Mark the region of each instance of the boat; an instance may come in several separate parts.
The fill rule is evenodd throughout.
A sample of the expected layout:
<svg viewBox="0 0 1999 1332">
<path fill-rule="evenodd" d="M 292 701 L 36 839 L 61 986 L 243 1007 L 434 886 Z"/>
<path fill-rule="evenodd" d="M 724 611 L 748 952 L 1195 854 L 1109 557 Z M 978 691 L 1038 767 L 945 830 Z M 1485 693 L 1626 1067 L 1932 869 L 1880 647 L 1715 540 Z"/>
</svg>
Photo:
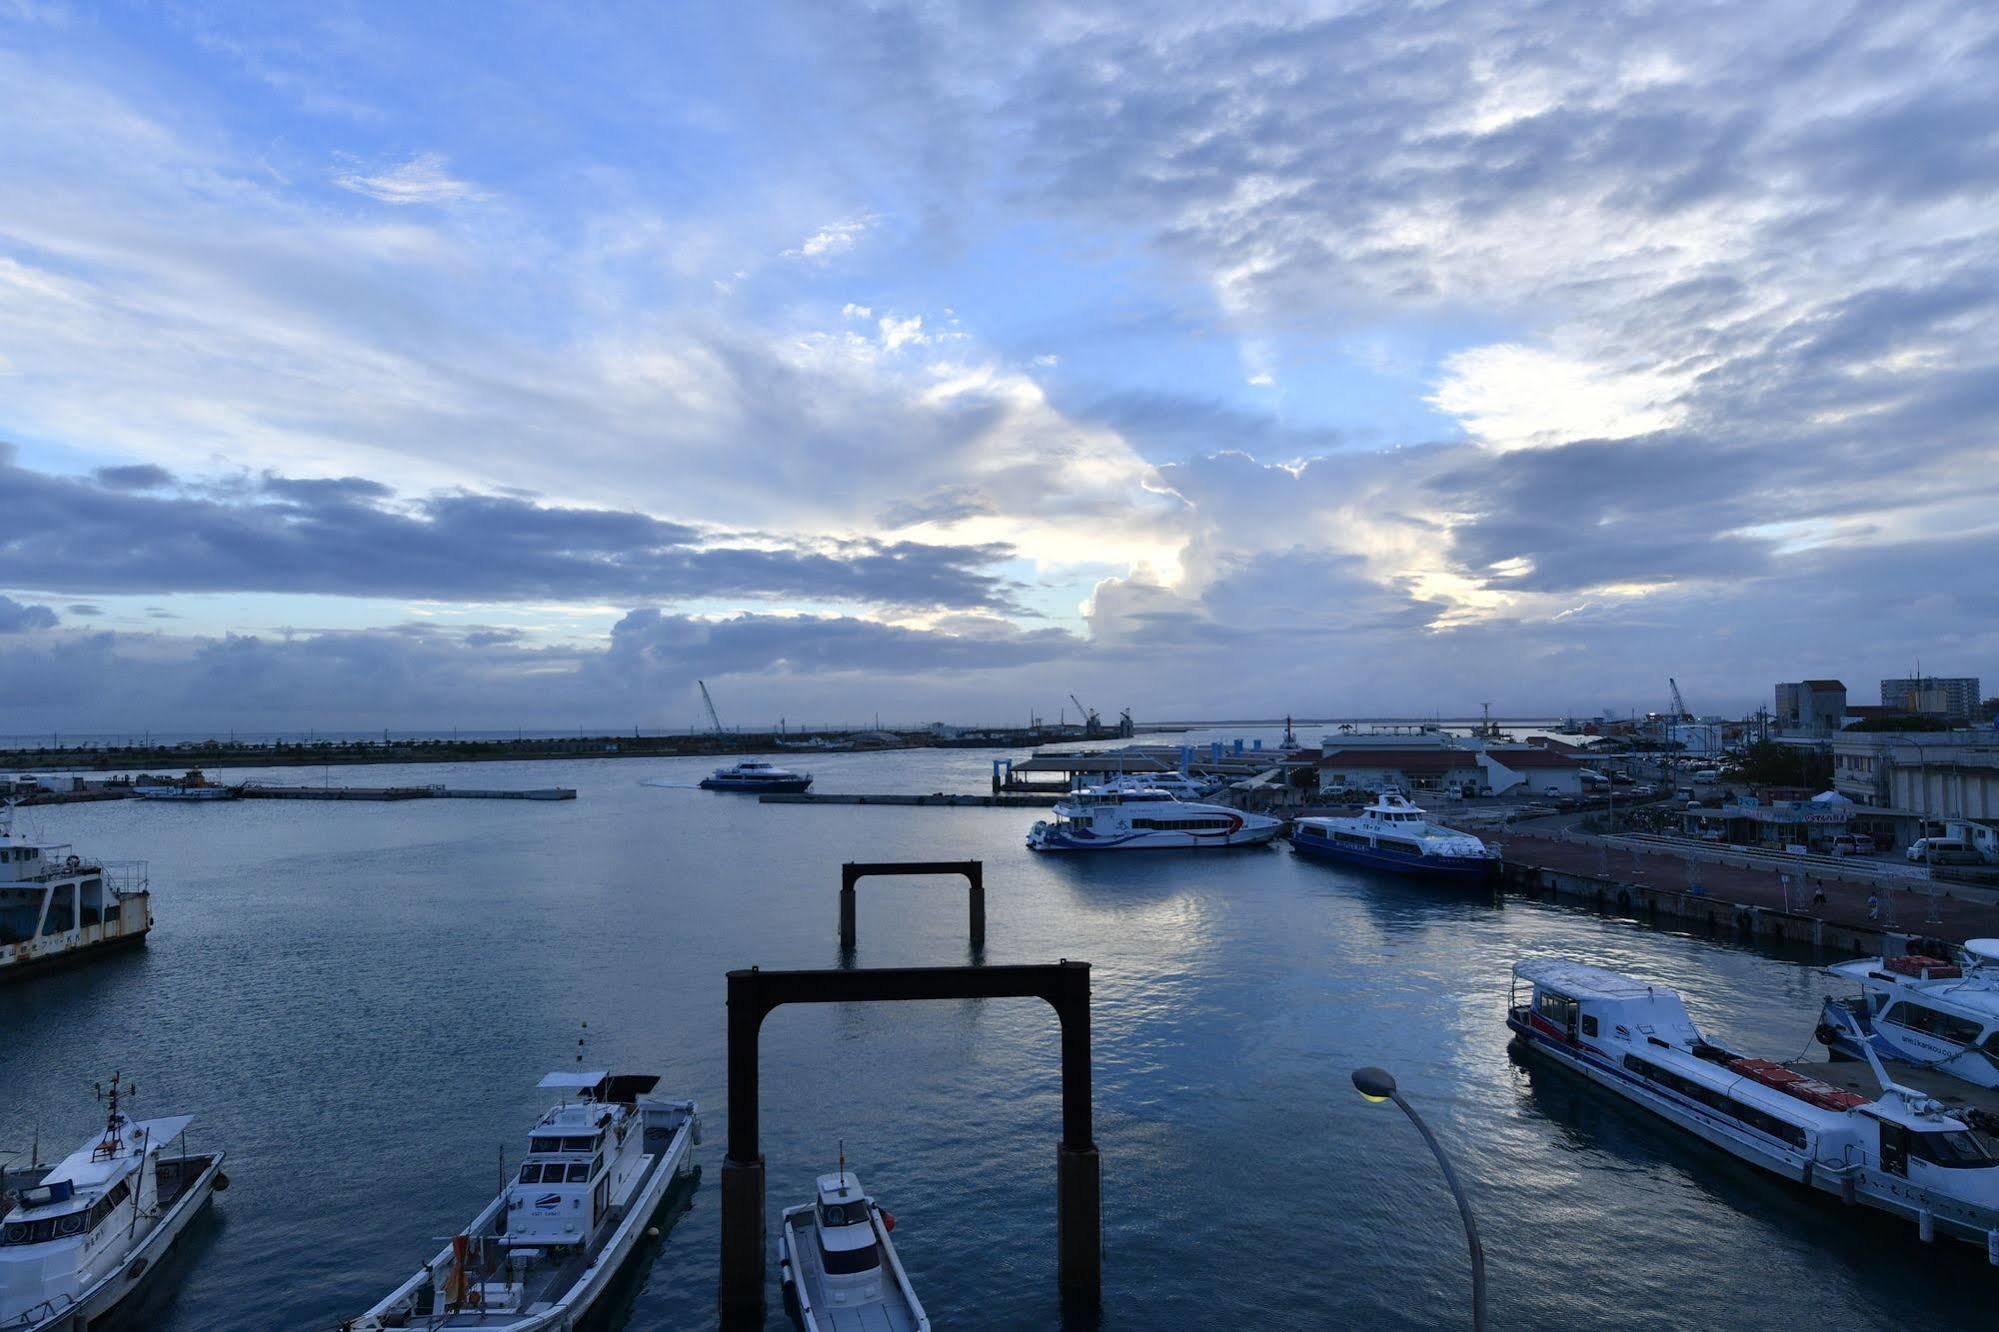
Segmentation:
<svg viewBox="0 0 1999 1332">
<path fill-rule="evenodd" d="M 1295 850 L 1305 855 L 1369 868 L 1457 881 L 1484 881 L 1498 865 L 1498 854 L 1477 837 L 1430 822 L 1426 812 L 1397 791 L 1382 792 L 1356 816 L 1306 816 L 1295 819 L 1290 842 Z"/>
<path fill-rule="evenodd" d="M 557 1071 L 546 1075 L 537 1086 L 566 1093 L 530 1130 L 528 1156 L 499 1195 L 425 1265 L 359 1318 L 341 1324 L 343 1332 L 477 1328 L 500 1332 L 568 1332 L 598 1303 L 638 1244 L 688 1159 L 699 1125 L 694 1102 L 647 1099 L 660 1079 L 652 1074 L 613 1075 L 604 1071 Z"/>
<path fill-rule="evenodd" d="M 880 1209 L 863 1189 L 856 1175 L 845 1169 L 843 1152 L 838 1172 L 817 1178 L 815 1202 L 788 1207 L 781 1216 L 780 1277 L 789 1309 L 804 1332 L 928 1332 L 930 1323 L 892 1244 L 893 1215 Z"/>
<path fill-rule="evenodd" d="M 1222 782 L 1200 779 L 1183 772 L 1164 772 L 1113 777 L 1098 784 L 1101 788 L 1140 792 L 1149 791 L 1163 792 L 1175 799 L 1186 802 L 1199 802 L 1221 789 Z"/>
<path fill-rule="evenodd" d="M 703 789 L 752 793 L 802 793 L 812 784 L 811 774 L 793 772 L 760 760 L 747 760 L 728 768 L 720 768 L 699 784 Z"/>
<path fill-rule="evenodd" d="M 1688 1015 L 1678 992 L 1567 958 L 1535 958 L 1516 963 L 1506 1021 L 1522 1049 L 1581 1076 L 1748 1163 L 1802 1185 L 1915 1222 L 1924 1241 L 1939 1233 L 1981 1245 L 1993 1265 L 1999 1265 L 1999 1149 L 1947 1106 L 1923 1092 L 1894 1083 L 1867 1051 L 1880 1088 L 1875 1096 L 1834 1085 L 1805 1068 L 1739 1055 L 1706 1039 Z M 1520 1003 L 1519 985 L 1528 985 L 1527 1000 Z"/>
<path fill-rule="evenodd" d="M 1296 736 L 1291 716 L 1287 714 L 1285 721 L 1285 730 L 1279 745 L 1279 752 L 1286 754 L 1298 753 L 1304 747 Z"/>
<path fill-rule="evenodd" d="M 152 925 L 147 867 L 143 861 L 104 861 L 78 856 L 69 843 L 39 844 L 15 832 L 12 804 L 0 806 L 0 983 L 143 942 Z"/>
<path fill-rule="evenodd" d="M 1028 849 L 1049 852 L 1208 848 L 1213 849 L 1268 843 L 1283 827 L 1281 820 L 1224 806 L 1179 800 L 1163 789 L 1124 782 L 1078 788 L 1053 806 L 1054 820 L 1036 822 L 1026 838 Z"/>
<path fill-rule="evenodd" d="M 208 802 L 238 799 L 241 794 L 241 787 L 210 783 L 200 769 L 191 769 L 181 779 L 142 778 L 132 786 L 132 793 L 141 799 L 165 801 L 194 802 Z"/>
<path fill-rule="evenodd" d="M 1824 1002 L 1817 1036 L 1834 1058 L 1860 1060 L 1864 1040 L 1881 1059 L 1936 1071 L 1981 1088 L 1999 1088 L 1999 939 L 1968 940 L 1953 959 L 1927 953 L 1903 952 L 1847 961 L 1827 967 L 1826 972 L 1856 985 L 1861 993 L 1851 998 L 1827 997 Z"/>
<path fill-rule="evenodd" d="M 105 1128 L 56 1165 L 0 1173 L 0 1332 L 81 1332 L 97 1326 L 146 1284 L 194 1218 L 228 1182 L 222 1171 L 223 1152 L 187 1152 L 185 1134 L 193 1115 L 132 1121 L 119 1105 L 134 1090 L 114 1075 L 106 1098 L 108 1111 Z"/>
</svg>

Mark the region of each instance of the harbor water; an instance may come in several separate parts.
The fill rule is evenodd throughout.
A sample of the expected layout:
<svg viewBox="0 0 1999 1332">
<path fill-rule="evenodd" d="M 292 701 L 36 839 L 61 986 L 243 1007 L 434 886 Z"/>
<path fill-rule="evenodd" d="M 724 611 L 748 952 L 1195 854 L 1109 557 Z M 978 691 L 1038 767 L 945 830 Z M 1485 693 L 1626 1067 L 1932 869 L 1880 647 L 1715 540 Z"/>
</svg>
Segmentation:
<svg viewBox="0 0 1999 1332">
<path fill-rule="evenodd" d="M 774 805 L 694 789 L 713 762 L 685 759 L 347 769 L 348 783 L 576 787 L 576 802 L 105 804 L 22 809 L 21 827 L 94 856 L 151 861 L 157 927 L 146 949 L 0 990 L 0 1148 L 61 1157 L 101 1122 L 90 1088 L 116 1071 L 138 1083 L 137 1116 L 196 1113 L 195 1145 L 228 1150 L 231 1181 L 141 1325 L 169 1330 L 331 1328 L 400 1282 L 490 1198 L 548 1097 L 533 1084 L 552 1068 L 584 1066 L 662 1073 L 661 1094 L 697 1098 L 708 1126 L 701 1167 L 620 1318 L 632 1329 L 713 1326 L 725 1099 L 723 973 L 734 967 L 835 967 L 841 861 L 980 858 L 986 866 L 989 962 L 1091 961 L 1104 1251 L 1104 1328 L 1463 1326 L 1469 1283 L 1459 1218 L 1422 1143 L 1397 1110 L 1355 1096 L 1347 1074 L 1362 1063 L 1391 1068 L 1452 1153 L 1475 1200 L 1488 1257 L 1493 1326 L 1571 1328 L 1988 1326 L 1999 1277 L 1969 1245 L 1920 1245 L 1912 1226 L 1777 1182 L 1560 1073 L 1514 1061 L 1503 1024 L 1511 962 L 1531 952 L 1563 952 L 1682 989 L 1698 1022 L 1732 1046 L 1778 1059 L 1806 1053 L 1825 979 L 1805 955 L 1781 958 L 1553 907 L 1487 900 L 1295 858 L 1286 848 L 1072 858 L 1033 856 L 1021 844 L 1036 810 Z M 780 1009 L 764 1025 L 762 1127 L 772 1222 L 840 1152 L 897 1220 L 898 1251 L 938 1328 L 1054 1328 L 1058 1059 L 1053 1012 L 1024 1000 Z M 962 880 L 868 879 L 859 888 L 858 966 L 967 962 Z M 797 755 L 821 791 L 984 791 L 991 771 L 983 751 Z M 298 782 L 297 769 L 228 777 Z M 784 1326 L 772 1265 L 770 1327 Z"/>
</svg>

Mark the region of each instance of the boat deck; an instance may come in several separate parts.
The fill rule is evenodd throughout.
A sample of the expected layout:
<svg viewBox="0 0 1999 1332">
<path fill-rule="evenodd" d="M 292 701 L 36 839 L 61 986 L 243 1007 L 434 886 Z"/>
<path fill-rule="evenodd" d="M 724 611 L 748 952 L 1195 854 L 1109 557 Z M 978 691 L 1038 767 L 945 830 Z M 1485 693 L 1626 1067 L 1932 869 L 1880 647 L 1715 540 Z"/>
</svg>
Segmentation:
<svg viewBox="0 0 1999 1332">
<path fill-rule="evenodd" d="M 884 1271 L 885 1299 L 881 1303 L 855 1307 L 833 1307 L 814 1302 L 813 1317 L 820 1332 L 916 1332 L 918 1325 L 914 1315 L 889 1271 Z M 824 1276 L 817 1245 L 808 1233 L 795 1238 L 791 1246 L 801 1269 L 797 1275 L 801 1287 L 817 1292 L 824 1289 Z M 798 1216 L 785 1219 L 790 1228 L 809 1230 L 813 1214 L 807 1209 Z"/>
<path fill-rule="evenodd" d="M 1999 1089 L 1978 1087 L 1941 1072 L 1892 1061 L 1884 1061 L 1884 1067 L 1891 1078 L 1902 1085 L 1923 1093 L 1953 1108 L 1980 1113 L 1980 1121 L 1974 1125 L 1992 1133 L 1991 1126 L 1999 1126 Z M 1834 1060 L 1830 1061 L 1802 1061 L 1785 1065 L 1802 1074 L 1872 1099 L 1881 1095 L 1881 1088 L 1870 1067 L 1864 1060 Z"/>
</svg>

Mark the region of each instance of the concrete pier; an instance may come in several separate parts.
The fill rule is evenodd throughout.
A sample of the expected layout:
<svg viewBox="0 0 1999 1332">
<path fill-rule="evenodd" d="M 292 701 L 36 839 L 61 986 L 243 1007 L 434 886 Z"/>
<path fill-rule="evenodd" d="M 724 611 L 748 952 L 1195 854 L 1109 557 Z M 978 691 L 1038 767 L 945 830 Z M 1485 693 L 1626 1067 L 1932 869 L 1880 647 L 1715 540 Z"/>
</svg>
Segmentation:
<svg viewBox="0 0 1999 1332">
<path fill-rule="evenodd" d="M 496 799 L 551 801 L 574 800 L 578 794 L 571 788 L 547 788 L 523 790 L 460 789 L 439 786 L 370 788 L 352 787 L 269 786 L 246 784 L 240 788 L 242 799 L 326 800 L 337 801 L 399 801 L 421 799 Z"/>
<path fill-rule="evenodd" d="M 930 794 L 899 794 L 795 793 L 765 794 L 758 797 L 761 804 L 875 805 L 898 806 L 1049 808 L 1062 798 L 1056 794 L 1038 795 L 1009 794 L 1005 795 L 970 795 L 938 792 Z"/>
</svg>

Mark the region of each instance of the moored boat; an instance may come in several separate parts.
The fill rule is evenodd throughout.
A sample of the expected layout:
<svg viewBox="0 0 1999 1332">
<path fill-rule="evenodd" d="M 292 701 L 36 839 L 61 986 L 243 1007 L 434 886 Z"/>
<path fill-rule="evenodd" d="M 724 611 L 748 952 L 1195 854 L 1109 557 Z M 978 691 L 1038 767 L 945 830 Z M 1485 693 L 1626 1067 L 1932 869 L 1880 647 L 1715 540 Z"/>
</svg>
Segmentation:
<svg viewBox="0 0 1999 1332">
<path fill-rule="evenodd" d="M 1706 1039 L 1692 1021 L 1677 992 L 1569 959 L 1539 958 L 1517 963 L 1506 1022 L 1524 1049 L 1580 1075 L 1739 1159 L 1803 1185 L 1913 1221 L 1926 1241 L 1938 1232 L 1981 1245 L 1992 1263 L 1999 1266 L 1999 1155 L 1992 1143 L 1932 1096 L 1892 1082 L 1875 1062 L 1880 1091 L 1873 1097 L 1839 1087 L 1795 1068 L 1734 1053 Z M 1518 985 L 1529 986 L 1526 1002 L 1519 1002 Z"/>
<path fill-rule="evenodd" d="M 241 794 L 241 787 L 210 783 L 200 769 L 192 769 L 179 779 L 149 779 L 132 787 L 132 793 L 140 799 L 197 803 L 238 799 Z"/>
<path fill-rule="evenodd" d="M 393 1328 L 433 1329 L 480 1328 L 495 1332 L 566 1332 L 595 1306 L 633 1252 L 687 1160 L 699 1125 L 693 1102 L 649 1099 L 658 1077 L 597 1072 L 551 1072 L 537 1085 L 573 1094 L 542 1115 L 531 1130 L 527 1157 L 500 1195 L 426 1264 L 360 1318 L 341 1324 L 343 1332 L 379 1332 Z"/>
<path fill-rule="evenodd" d="M 1498 864 L 1498 855 L 1476 836 L 1430 822 L 1427 813 L 1398 792 L 1383 792 L 1356 816 L 1303 816 L 1294 821 L 1291 842 L 1293 849 L 1308 856 L 1405 874 L 1460 881 L 1484 881 Z"/>
<path fill-rule="evenodd" d="M 804 1332 L 928 1332 L 930 1324 L 891 1241 L 895 1218 L 875 1204 L 841 1160 L 838 1172 L 817 1178 L 815 1202 L 791 1207 L 783 1212 L 780 1245 L 780 1276 L 788 1306 Z"/>
<path fill-rule="evenodd" d="M 1880 1058 L 1942 1073 L 1981 1088 L 1999 1088 L 1999 939 L 1971 939 L 1951 959 L 1907 950 L 1827 966 L 1827 973 L 1855 984 L 1861 993 L 1854 998 L 1826 998 L 1817 1035 L 1835 1058 L 1861 1059 L 1864 1040 Z"/>
<path fill-rule="evenodd" d="M 106 1128 L 54 1167 L 0 1173 L 0 1332 L 80 1332 L 97 1326 L 144 1286 L 215 1191 L 228 1187 L 221 1170 L 223 1152 L 188 1153 L 184 1136 L 193 1116 L 134 1121 L 122 1112 L 119 1100 L 133 1090 L 114 1075 L 107 1097 Z"/>
<path fill-rule="evenodd" d="M 798 773 L 758 760 L 746 760 L 728 768 L 719 769 L 700 783 L 702 789 L 751 793 L 802 793 L 811 785 L 812 777 L 809 773 Z"/>
<path fill-rule="evenodd" d="M 1160 849 L 1215 849 L 1268 843 L 1283 827 L 1281 820 L 1224 806 L 1178 800 L 1161 789 L 1119 782 L 1072 791 L 1053 807 L 1054 819 L 1034 823 L 1025 844 L 1035 851 L 1054 852 Z"/>
<path fill-rule="evenodd" d="M 143 942 L 152 925 L 147 868 L 145 862 L 108 862 L 77 855 L 69 843 L 38 843 L 15 833 L 12 806 L 0 806 L 0 983 Z"/>
</svg>

